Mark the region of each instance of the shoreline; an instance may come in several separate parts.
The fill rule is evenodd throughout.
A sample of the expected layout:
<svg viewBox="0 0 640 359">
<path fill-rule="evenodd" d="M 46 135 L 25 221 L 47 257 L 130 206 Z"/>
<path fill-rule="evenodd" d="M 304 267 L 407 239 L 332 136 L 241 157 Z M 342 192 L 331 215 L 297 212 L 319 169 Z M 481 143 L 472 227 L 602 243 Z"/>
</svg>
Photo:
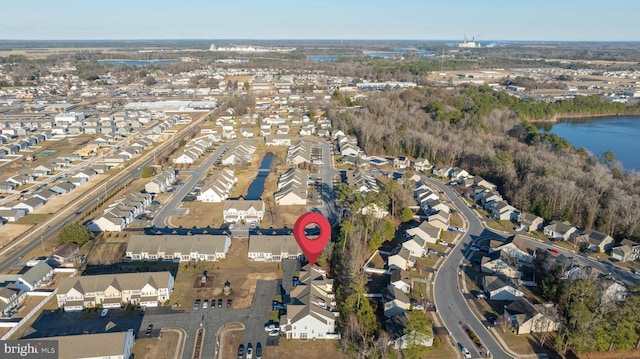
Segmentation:
<svg viewBox="0 0 640 359">
<path fill-rule="evenodd" d="M 529 122 L 534 123 L 555 123 L 559 122 L 563 120 L 580 119 L 590 118 L 613 117 L 619 117 L 623 116 L 636 117 L 640 118 L 640 113 L 616 113 L 594 114 L 583 113 L 579 114 L 569 114 L 555 115 L 552 117 L 547 119 L 543 119 L 529 120 Z"/>
</svg>

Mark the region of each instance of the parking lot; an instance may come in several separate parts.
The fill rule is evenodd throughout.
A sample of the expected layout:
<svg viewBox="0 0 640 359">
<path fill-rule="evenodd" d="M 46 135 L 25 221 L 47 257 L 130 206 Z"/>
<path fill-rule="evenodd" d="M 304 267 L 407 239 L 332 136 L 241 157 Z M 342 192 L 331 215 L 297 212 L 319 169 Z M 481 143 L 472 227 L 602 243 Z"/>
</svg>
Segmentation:
<svg viewBox="0 0 640 359">
<path fill-rule="evenodd" d="M 55 336 L 86 334 L 113 332 L 123 332 L 132 329 L 137 333 L 143 320 L 138 310 L 122 309 L 110 309 L 104 318 L 101 317 L 101 310 L 87 310 L 79 312 L 68 312 L 46 311 L 31 325 L 33 330 L 27 333 L 23 338 L 37 338 Z"/>
</svg>

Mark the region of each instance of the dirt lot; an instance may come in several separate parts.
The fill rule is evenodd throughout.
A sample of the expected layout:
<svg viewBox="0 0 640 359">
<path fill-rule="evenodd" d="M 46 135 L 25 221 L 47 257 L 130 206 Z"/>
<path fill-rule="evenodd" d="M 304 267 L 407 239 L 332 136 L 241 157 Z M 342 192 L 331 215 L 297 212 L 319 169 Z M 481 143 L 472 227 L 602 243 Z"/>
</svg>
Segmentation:
<svg viewBox="0 0 640 359">
<path fill-rule="evenodd" d="M 192 228 L 194 226 L 200 228 L 205 228 L 209 226 L 213 228 L 218 228 L 222 224 L 223 218 L 222 211 L 223 213 L 223 203 L 205 203 L 198 201 L 191 202 L 183 202 L 180 208 L 189 208 L 189 213 L 184 216 L 173 216 L 168 219 L 170 225 L 174 227 Z"/>
<path fill-rule="evenodd" d="M 13 239 L 25 232 L 33 226 L 33 224 L 23 224 L 9 223 L 2 226 L 2 230 L 0 232 L 0 245 L 5 245 L 9 243 Z"/>
<path fill-rule="evenodd" d="M 165 359 L 173 359 L 179 344 L 179 335 L 177 332 L 169 331 L 162 331 L 162 340 L 158 340 L 157 338 L 143 338 L 137 339 L 133 349 L 134 358 Z"/>
<path fill-rule="evenodd" d="M 228 298 L 233 300 L 233 308 L 250 308 L 257 280 L 273 280 L 281 277 L 282 273 L 279 262 L 274 263 L 268 262 L 255 262 L 248 259 L 248 239 L 243 239 L 233 239 L 231 247 L 226 258 L 218 262 L 200 262 L 195 268 L 186 264 L 180 264 L 174 287 L 174 293 L 171 299 L 171 304 L 179 304 L 187 310 L 191 309 L 192 304 L 196 298 L 206 299 L 217 298 L 223 296 L 224 282 L 229 281 L 233 292 Z M 214 276 L 212 287 L 194 288 L 194 281 L 202 275 L 206 269 L 208 276 Z"/>
<path fill-rule="evenodd" d="M 314 341 L 310 340 L 305 341 L 299 340 L 294 340 L 280 339 L 279 346 L 263 346 L 263 356 L 265 359 L 276 358 L 294 358 L 317 359 L 324 359 L 328 358 L 337 359 L 347 358 L 340 350 L 338 340 L 318 340 Z"/>
<path fill-rule="evenodd" d="M 130 233 L 126 232 L 116 233 L 105 232 L 100 234 L 96 237 L 86 258 L 88 264 L 110 264 L 122 261 L 128 242 Z"/>
<path fill-rule="evenodd" d="M 229 358 L 234 358 L 237 356 L 238 348 L 242 341 L 244 333 L 244 326 L 240 323 L 227 323 L 224 327 L 220 328 L 219 332 L 219 337 L 221 345 L 221 351 L 219 354 L 218 358 L 224 359 Z"/>
</svg>

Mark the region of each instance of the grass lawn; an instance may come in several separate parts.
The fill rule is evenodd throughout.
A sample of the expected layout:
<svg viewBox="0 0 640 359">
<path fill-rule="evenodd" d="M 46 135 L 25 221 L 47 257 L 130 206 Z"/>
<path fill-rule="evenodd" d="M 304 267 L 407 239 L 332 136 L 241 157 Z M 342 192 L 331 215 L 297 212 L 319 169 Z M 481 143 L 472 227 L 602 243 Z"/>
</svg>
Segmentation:
<svg viewBox="0 0 640 359">
<path fill-rule="evenodd" d="M 310 340 L 290 340 L 282 338 L 279 343 L 279 346 L 263 346 L 264 358 L 294 358 L 317 359 L 324 359 L 328 358 L 337 359 L 344 359 L 348 357 L 345 354 L 341 352 L 338 340 L 318 340 L 314 341 Z"/>
<path fill-rule="evenodd" d="M 513 231 L 514 225 L 511 221 L 505 220 L 488 220 L 485 222 L 487 226 L 493 229 L 506 232 L 510 232 Z"/>
<path fill-rule="evenodd" d="M 189 310 L 196 298 L 204 299 L 222 297 L 224 284 L 228 280 L 231 284 L 232 293 L 228 298 L 233 300 L 233 308 L 250 308 L 257 280 L 274 280 L 282 277 L 281 262 L 256 262 L 248 259 L 247 255 L 248 247 L 248 239 L 233 239 L 227 258 L 217 262 L 199 262 L 195 268 L 187 264 L 181 263 L 179 267 L 171 300 L 171 304 L 179 304 Z M 194 285 L 206 269 L 213 285 L 206 287 L 201 287 Z"/>
<path fill-rule="evenodd" d="M 15 222 L 18 224 L 37 224 L 42 223 L 46 221 L 50 218 L 51 218 L 52 214 L 46 213 L 40 213 L 38 214 L 34 213 L 30 213 L 17 221 Z"/>
<path fill-rule="evenodd" d="M 457 214 L 452 214 L 450 218 L 450 225 L 454 227 L 463 227 L 463 222 L 459 215 Z"/>
<path fill-rule="evenodd" d="M 179 334 L 173 331 L 163 331 L 161 341 L 157 338 L 146 338 L 142 337 L 136 340 L 133 350 L 133 355 L 137 358 L 148 358 L 169 359 L 173 359 L 176 352 L 182 344 L 179 341 Z"/>
</svg>

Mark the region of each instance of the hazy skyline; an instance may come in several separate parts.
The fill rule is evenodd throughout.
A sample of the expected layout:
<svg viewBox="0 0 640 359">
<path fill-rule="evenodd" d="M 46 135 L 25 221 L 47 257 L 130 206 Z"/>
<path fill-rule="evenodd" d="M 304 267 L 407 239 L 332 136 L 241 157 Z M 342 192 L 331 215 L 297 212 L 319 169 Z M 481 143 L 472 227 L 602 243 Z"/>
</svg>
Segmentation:
<svg viewBox="0 0 640 359">
<path fill-rule="evenodd" d="M 356 39 L 461 40 L 465 33 L 470 40 L 475 35 L 476 40 L 555 41 L 639 41 L 636 20 L 640 12 L 640 1 L 622 0 L 597 1 L 593 0 L 544 0 L 530 1 L 508 0 L 409 1 L 357 0 L 331 0 L 307 2 L 284 0 L 261 1 L 255 0 L 240 0 L 231 2 L 194 0 L 187 3 L 161 0 L 151 2 L 114 0 L 106 2 L 79 1 L 21 0 L 3 4 L 0 26 L 0 40 L 96 40 L 117 39 L 266 39 Z"/>
</svg>

